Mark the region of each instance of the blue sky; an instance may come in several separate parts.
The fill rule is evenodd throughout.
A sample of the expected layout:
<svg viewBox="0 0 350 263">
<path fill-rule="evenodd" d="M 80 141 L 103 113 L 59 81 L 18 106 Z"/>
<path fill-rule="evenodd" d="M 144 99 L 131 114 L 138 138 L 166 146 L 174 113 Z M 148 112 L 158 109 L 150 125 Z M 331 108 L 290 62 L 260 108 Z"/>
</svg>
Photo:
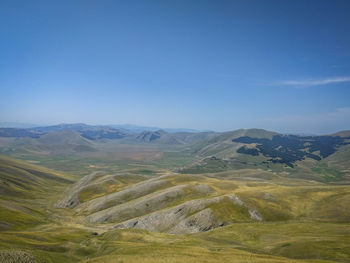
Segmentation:
<svg viewBox="0 0 350 263">
<path fill-rule="evenodd" d="M 102 0 L 66 1 L 3 1 L 0 5 L 0 122 L 23 122 L 43 124 L 82 122 L 93 124 L 112 124 L 129 123 L 174 128 L 182 127 L 222 131 L 255 127 L 284 132 L 327 133 L 350 128 L 350 0 L 310 1 L 190 0 L 144 0 L 106 1 Z"/>
</svg>

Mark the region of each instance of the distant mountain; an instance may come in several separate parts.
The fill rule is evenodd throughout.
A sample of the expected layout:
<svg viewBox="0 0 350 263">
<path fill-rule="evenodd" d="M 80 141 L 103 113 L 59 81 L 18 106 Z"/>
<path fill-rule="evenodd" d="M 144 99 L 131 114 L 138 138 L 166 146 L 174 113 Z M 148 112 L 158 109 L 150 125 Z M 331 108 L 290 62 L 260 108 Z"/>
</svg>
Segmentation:
<svg viewBox="0 0 350 263">
<path fill-rule="evenodd" d="M 108 126 L 97 126 L 87 125 L 82 123 L 78 123 L 76 124 L 63 124 L 51 126 L 43 127 L 38 127 L 30 129 L 32 131 L 38 132 L 40 133 L 44 133 L 56 131 L 60 131 L 67 130 L 79 132 L 82 137 L 92 140 L 103 139 L 119 139 L 123 138 L 127 136 L 127 133 L 119 129 L 112 128 Z"/>
<path fill-rule="evenodd" d="M 317 173 L 327 174 L 325 181 L 342 181 L 349 166 L 347 164 L 350 154 L 350 131 L 342 131 L 331 135 L 315 136 L 286 135 L 261 129 L 242 129 L 223 133 L 205 132 L 182 132 L 170 133 L 163 130 L 145 131 L 135 134 L 128 133 L 123 130 L 106 126 L 95 126 L 78 123 L 76 124 L 62 124 L 58 125 L 25 129 L 11 128 L 0 128 L 0 137 L 5 138 L 1 142 L 0 152 L 17 156 L 23 154 L 34 154 L 60 156 L 101 156 L 106 154 L 106 149 L 112 153 L 120 151 L 121 147 L 147 147 L 148 143 L 152 148 L 164 151 L 163 146 L 171 147 L 191 157 L 191 163 L 179 169 L 184 173 L 208 173 L 222 171 L 242 169 L 270 169 L 278 171 L 286 171 L 292 169 L 299 172 L 299 176 L 310 175 L 310 169 Z M 316 163 L 322 161 L 322 167 L 315 167 Z M 309 178 L 316 179 L 320 176 L 314 177 Z"/>
<path fill-rule="evenodd" d="M 108 127 L 112 127 L 112 128 L 124 130 L 126 132 L 131 134 L 135 134 L 140 133 L 144 131 L 155 131 L 160 130 L 162 129 L 158 127 L 146 126 L 141 126 L 130 124 L 115 124 L 111 125 L 107 125 Z"/>
<path fill-rule="evenodd" d="M 55 125 L 44 126 L 33 124 L 12 122 L 0 122 L 0 128 L 8 128 L 29 129 L 41 133 L 63 130 L 72 130 L 76 131 L 91 130 L 98 130 L 102 129 L 117 130 L 126 134 L 136 134 L 140 133 L 144 131 L 155 131 L 162 130 L 168 133 L 191 132 L 189 133 L 208 132 L 213 132 L 208 130 L 202 130 L 182 128 L 165 128 L 163 129 L 158 127 L 148 126 L 142 126 L 130 124 L 108 125 L 89 125 L 82 123 L 64 124 L 66 123 Z"/>
<path fill-rule="evenodd" d="M 332 136 L 346 137 L 350 137 L 350 130 L 345 130 L 343 131 L 338 132 L 336 133 L 330 135 Z"/>
<path fill-rule="evenodd" d="M 41 134 L 41 133 L 33 131 L 27 129 L 13 128 L 0 128 L 0 137 L 14 137 L 18 138 L 22 137 L 39 138 Z"/>
<path fill-rule="evenodd" d="M 62 124 L 50 126 L 40 127 L 35 127 L 30 129 L 31 132 L 38 133 L 45 133 L 55 131 L 67 130 L 71 130 L 79 132 L 83 137 L 93 140 L 100 139 L 121 139 L 130 135 L 131 134 L 140 134 L 136 136 L 139 138 L 144 136 L 146 137 L 142 140 L 150 142 L 156 139 L 161 137 L 168 132 L 173 134 L 186 132 L 187 133 L 197 133 L 201 131 L 190 129 L 166 129 L 162 130 L 156 127 L 152 127 L 132 125 L 127 124 L 125 125 L 110 125 L 106 126 L 98 125 L 89 125 L 81 123 L 77 123 L 75 124 Z M 169 143 L 174 144 L 178 144 L 169 136 Z M 151 137 L 149 141 L 147 138 L 147 134 L 151 134 L 154 133 L 152 139 Z M 157 133 L 164 133 L 161 135 Z M 177 142 L 181 144 L 183 142 Z"/>
<path fill-rule="evenodd" d="M 157 127 L 147 127 L 132 125 L 122 125 L 100 126 L 89 125 L 82 123 L 76 123 L 74 124 L 62 124 L 50 126 L 39 127 L 35 127 L 27 129 L 10 129 L 6 128 L 0 129 L 0 137 L 28 137 L 37 138 L 41 135 L 52 132 L 59 131 L 76 131 L 83 137 L 90 140 L 109 139 L 118 139 L 129 138 L 129 140 L 136 137 L 136 141 L 146 142 L 148 143 L 155 142 L 163 144 L 186 144 L 196 142 L 208 136 L 212 132 L 201 132 L 189 129 L 175 129 L 159 130 L 161 129 L 153 130 Z M 136 133 L 135 132 L 142 128 L 142 129 L 146 129 Z M 168 132 L 167 130 L 171 130 L 173 132 Z"/>
<path fill-rule="evenodd" d="M 130 124 L 123 124 L 117 125 L 113 124 L 115 125 L 106 125 L 113 128 L 121 129 L 127 132 L 136 134 L 145 131 L 157 131 L 162 130 L 168 133 L 188 132 L 192 133 L 203 132 L 212 132 L 208 130 L 186 129 L 188 128 L 164 128 L 149 126 L 141 126 Z"/>
<path fill-rule="evenodd" d="M 184 132 L 189 133 L 197 133 L 202 132 L 200 133 L 206 132 L 210 133 L 214 131 L 210 130 L 201 130 L 195 129 L 179 128 L 164 128 L 163 130 L 169 133 L 180 133 Z"/>
<path fill-rule="evenodd" d="M 23 129 L 36 127 L 40 126 L 40 125 L 25 123 L 9 122 L 0 122 L 0 128 L 23 128 Z"/>
<path fill-rule="evenodd" d="M 55 131 L 69 130 L 78 131 L 82 131 L 88 129 L 92 129 L 96 126 L 91 126 L 86 124 L 80 123 L 76 123 L 74 124 L 61 124 L 49 126 L 44 126 L 34 127 L 31 129 L 30 130 L 42 133 L 45 133 Z"/>
<path fill-rule="evenodd" d="M 168 133 L 162 130 L 156 131 L 146 131 L 136 134 L 129 134 L 120 129 L 112 128 L 108 126 L 95 126 L 79 123 L 75 124 L 63 124 L 51 126 L 28 128 L 30 129 L 6 128 L 0 128 L 0 138 L 4 138 L 0 143 L 0 152 L 14 156 L 19 156 L 25 154 L 31 154 L 43 156 L 45 155 L 65 157 L 72 156 L 108 156 L 105 149 L 109 147 L 111 152 L 119 152 L 121 147 L 126 147 L 131 144 L 140 144 L 167 145 L 171 147 L 173 145 L 183 146 L 192 144 L 212 135 L 211 133 Z M 146 145 L 141 147 L 147 147 Z"/>
<path fill-rule="evenodd" d="M 11 128 L 0 128 L 0 137 L 25 137 L 38 138 L 42 135 L 52 132 L 61 131 L 74 131 L 78 132 L 81 136 L 90 140 L 105 139 L 120 139 L 129 135 L 121 130 L 112 128 L 107 126 L 94 126 L 83 124 L 77 123 L 79 124 L 63 124 L 51 126 L 37 127 L 25 129 Z"/>
<path fill-rule="evenodd" d="M 137 135 L 136 138 L 137 139 L 144 142 L 152 142 L 158 140 L 167 134 L 166 132 L 162 130 L 157 130 L 159 131 L 144 131 Z"/>
<path fill-rule="evenodd" d="M 30 133 L 29 136 L 5 137 L 7 139 L 0 148 L 0 152 L 13 155 L 14 154 L 36 154 L 41 155 L 64 156 L 69 156 L 76 155 L 82 153 L 87 153 L 96 152 L 97 150 L 94 144 L 94 141 L 88 139 L 84 137 L 78 132 L 70 130 L 64 130 L 60 131 L 56 131 L 40 134 Z M 13 136 L 17 135 L 16 132 Z M 1 135 L 1 128 L 0 133 Z"/>
<path fill-rule="evenodd" d="M 157 131 L 144 131 L 137 135 L 136 139 L 143 142 L 147 142 L 151 143 L 151 142 L 169 145 L 183 145 L 192 144 L 214 135 L 214 133 L 206 132 L 200 132 L 194 133 L 186 132 L 168 133 L 163 130 L 159 130 Z"/>
</svg>

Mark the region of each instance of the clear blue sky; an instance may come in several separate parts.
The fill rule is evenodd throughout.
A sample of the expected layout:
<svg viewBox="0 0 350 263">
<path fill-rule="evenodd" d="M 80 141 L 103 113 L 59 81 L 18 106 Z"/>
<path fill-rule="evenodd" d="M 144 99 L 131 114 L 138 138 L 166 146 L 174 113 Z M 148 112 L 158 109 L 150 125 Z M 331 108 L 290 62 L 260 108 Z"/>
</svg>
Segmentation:
<svg viewBox="0 0 350 263">
<path fill-rule="evenodd" d="M 350 0 L 315 1 L 213 0 L 142 0 L 106 1 L 102 0 L 66 1 L 9 1 L 1 0 L 0 8 L 0 121 L 23 122 L 43 124 L 82 122 L 93 124 L 112 124 L 129 123 L 173 128 L 180 127 L 216 130 L 220 131 L 256 127 L 285 132 L 325 133 L 350 128 Z"/>
</svg>

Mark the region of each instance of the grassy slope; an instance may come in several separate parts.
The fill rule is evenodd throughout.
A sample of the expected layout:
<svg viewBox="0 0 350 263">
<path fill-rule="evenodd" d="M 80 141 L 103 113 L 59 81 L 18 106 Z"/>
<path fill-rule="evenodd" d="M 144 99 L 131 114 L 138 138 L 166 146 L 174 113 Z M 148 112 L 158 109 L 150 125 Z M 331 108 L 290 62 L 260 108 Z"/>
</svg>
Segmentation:
<svg viewBox="0 0 350 263">
<path fill-rule="evenodd" d="M 349 244 L 350 224 L 303 222 L 278 222 L 274 223 L 240 223 L 207 232 L 189 235 L 172 235 L 132 229 L 111 231 L 94 237 L 90 231 L 73 227 L 51 226 L 47 228 L 38 228 L 25 231 L 9 232 L 2 233 L 0 237 L 0 245 L 2 249 L 20 249 L 32 253 L 36 258 L 50 262 L 97 262 L 101 263 L 126 262 L 239 262 L 348 262 L 350 258 Z"/>
<path fill-rule="evenodd" d="M 4 221 L 15 225 L 0 229 L 0 259 L 2 251 L 25 251 L 44 262 L 154 262 L 311 262 L 346 262 L 350 260 L 349 236 L 350 186 L 335 186 L 285 178 L 271 172 L 251 169 L 200 176 L 174 175 L 172 181 L 173 185 L 187 183 L 193 184 L 197 182 L 211 186 L 215 191 L 209 195 L 219 195 L 229 193 L 235 193 L 245 202 L 261 211 L 266 221 L 261 223 L 243 222 L 201 233 L 186 235 L 173 235 L 161 233 L 153 233 L 135 229 L 110 231 L 103 233 L 105 229 L 101 226 L 87 225 L 69 209 L 54 209 L 53 204 L 62 190 L 75 178 L 37 166 L 5 157 L 1 157 L 1 181 L 5 170 L 7 178 L 16 182 L 25 178 L 31 178 L 23 185 L 28 188 L 21 188 L 16 185 L 7 186 L 6 194 L 1 191 L 1 201 L 11 205 L 10 210 L 20 214 L 1 213 Z M 232 209 L 223 204 L 213 207 L 218 216 L 227 216 L 240 219 L 241 211 Z M 150 173 L 143 167 L 139 167 L 138 173 Z M 28 215 L 36 219 L 33 223 L 24 216 Z M 190 193 L 187 194 L 188 199 L 197 198 Z M 35 198 L 31 202 L 26 198 Z M 97 237 L 93 232 L 100 233 Z M 249 180 L 254 176 L 254 181 Z"/>
<path fill-rule="evenodd" d="M 46 209 L 47 203 L 54 200 L 56 195 L 62 191 L 66 186 L 76 180 L 74 177 L 25 162 L 0 155 L 0 229 L 20 229 L 39 224 L 46 221 L 48 215 Z"/>
<path fill-rule="evenodd" d="M 231 262 L 333 262 L 347 262 L 349 258 L 349 252 L 348 239 L 345 234 L 349 232 L 349 225 L 297 223 L 260 223 L 258 224 L 238 224 L 194 235 L 173 235 L 136 230 L 115 230 L 96 236 L 91 235 L 91 232 L 71 227 L 52 227 L 48 229 L 38 229 L 13 233 L 9 232 L 0 236 L 0 243 L 2 248 L 20 249 L 30 252 L 38 259 L 48 262 L 97 262 L 101 263 L 122 262 Z"/>
<path fill-rule="evenodd" d="M 300 262 L 327 262 L 320 259 L 334 261 L 347 262 L 350 258 L 350 250 L 348 234 L 350 230 L 349 220 L 350 198 L 350 188 L 346 186 L 332 186 L 300 180 L 286 179 L 278 176 L 270 178 L 266 181 L 251 181 L 218 178 L 196 177 L 185 175 L 176 175 L 173 180 L 173 184 L 200 182 L 216 189 L 212 195 L 217 195 L 234 192 L 243 200 L 250 205 L 258 209 L 263 215 L 266 222 L 260 223 L 253 223 L 248 220 L 244 223 L 238 223 L 208 232 L 191 235 L 173 236 L 152 233 L 136 230 L 120 230 L 102 235 L 99 239 L 103 245 L 105 252 L 112 255 L 102 255 L 86 262 Z M 218 216 L 228 217 L 228 213 L 237 222 L 242 222 L 240 215 L 243 211 L 234 210 L 222 203 L 221 203 L 213 207 Z M 298 259 L 296 261 L 280 257 Z"/>
<path fill-rule="evenodd" d="M 344 262 L 349 261 L 349 238 L 346 234 L 350 231 L 350 225 L 298 223 L 289 222 L 291 223 L 261 223 L 237 224 L 193 235 L 175 236 L 164 234 L 158 234 L 137 230 L 118 230 L 107 233 L 97 238 L 104 255 L 82 262 L 104 262 L 109 263 L 118 262 L 232 262 L 334 262 L 333 260 Z"/>
<path fill-rule="evenodd" d="M 241 169 L 264 169 L 262 170 L 283 174 L 287 177 L 290 177 L 317 181 L 334 184 L 348 184 L 350 180 L 350 171 L 349 167 L 350 149 L 349 145 L 342 146 L 333 154 L 319 162 L 311 158 L 296 162 L 294 169 L 279 163 L 266 162 L 270 159 L 262 155 L 257 156 L 253 156 L 245 154 L 240 154 L 235 151 L 244 144 L 232 142 L 232 139 L 242 136 L 247 136 L 259 138 L 271 138 L 275 133 L 257 129 L 251 129 L 247 130 L 239 130 L 231 132 L 227 132 L 199 142 L 191 146 L 189 150 L 198 160 L 180 169 L 181 173 L 201 174 L 206 173 L 213 173 Z M 347 136 L 349 133 L 348 131 L 337 134 Z"/>
</svg>

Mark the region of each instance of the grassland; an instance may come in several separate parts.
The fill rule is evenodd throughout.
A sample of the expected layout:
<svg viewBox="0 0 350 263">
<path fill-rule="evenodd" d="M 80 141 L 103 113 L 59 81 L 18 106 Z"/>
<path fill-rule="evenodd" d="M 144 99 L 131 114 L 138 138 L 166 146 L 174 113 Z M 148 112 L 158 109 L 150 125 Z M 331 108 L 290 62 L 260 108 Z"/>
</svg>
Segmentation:
<svg viewBox="0 0 350 263">
<path fill-rule="evenodd" d="M 0 173 L 1 177 L 0 196 L 0 259 L 6 262 L 40 262 L 97 262 L 101 263 L 154 262 L 182 263 L 193 262 L 278 262 L 282 263 L 323 262 L 350 262 L 350 187 L 346 185 L 333 185 L 326 181 L 315 181 L 308 178 L 294 178 L 292 173 L 287 176 L 285 169 L 251 168 L 193 175 L 171 173 L 166 166 L 178 163 L 187 164 L 186 156 L 174 151 L 152 160 L 130 158 L 129 160 L 72 156 L 59 157 L 31 155 L 21 157 L 30 159 L 31 163 L 2 156 L 0 158 Z M 232 223 L 205 232 L 181 234 L 158 233 L 140 229 L 111 229 L 112 224 L 94 224 L 86 221 L 85 216 L 69 208 L 59 209 L 54 206 L 61 197 L 64 190 L 84 175 L 99 171 L 102 175 L 96 178 L 89 187 L 80 192 L 79 198 L 82 203 L 132 186 L 137 183 L 168 174 L 169 185 L 159 190 L 180 185 L 187 185 L 185 195 L 168 205 L 167 209 L 191 200 L 210 198 L 227 194 L 236 194 L 246 205 L 259 211 L 263 217 L 263 221 L 252 220 L 244 207 L 238 207 L 226 202 L 209 205 L 215 216 Z M 326 160 L 327 166 L 321 163 L 317 166 L 313 163 L 303 165 L 314 168 L 315 176 L 327 177 L 333 166 Z M 206 185 L 212 189 L 203 195 L 195 192 L 193 186 L 198 184 Z M 103 177 L 116 179 L 113 184 L 103 182 L 94 184 Z M 32 163 L 38 163 L 56 169 L 52 170 Z M 136 200 L 131 199 L 130 208 Z M 141 196 L 138 202 L 147 196 Z M 301 164 L 299 170 L 303 171 Z"/>
<path fill-rule="evenodd" d="M 0 242 L 1 250 L 25 251 L 31 254 L 40 262 L 190 262 L 349 262 L 349 241 L 350 228 L 349 224 L 302 222 L 250 223 L 239 223 L 199 234 L 183 235 L 172 235 L 160 233 L 154 233 L 135 229 L 109 231 L 94 237 L 91 230 L 69 227 L 47 225 L 25 231 L 7 232 L 1 234 Z"/>
</svg>

